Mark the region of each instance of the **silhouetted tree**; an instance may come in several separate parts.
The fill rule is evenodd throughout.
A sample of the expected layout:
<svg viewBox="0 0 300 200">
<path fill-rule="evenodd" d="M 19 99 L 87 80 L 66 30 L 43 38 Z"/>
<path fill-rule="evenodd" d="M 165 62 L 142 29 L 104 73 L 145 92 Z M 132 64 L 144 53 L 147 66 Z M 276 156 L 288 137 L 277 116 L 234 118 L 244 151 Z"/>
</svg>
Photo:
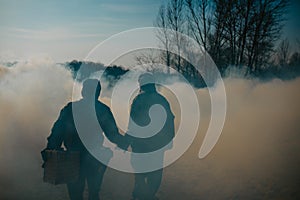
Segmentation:
<svg viewBox="0 0 300 200">
<path fill-rule="evenodd" d="M 180 72 L 181 64 L 181 49 L 182 41 L 180 36 L 179 33 L 183 33 L 185 30 L 185 24 L 184 5 L 184 1 L 182 0 L 170 0 L 166 8 L 166 12 L 167 26 L 170 30 L 174 30 L 174 32 L 169 32 L 171 35 L 171 40 L 173 43 L 176 50 L 176 56 L 175 54 L 176 59 L 176 63 L 175 64 L 178 72 Z"/>
<path fill-rule="evenodd" d="M 264 66 L 270 60 L 270 55 L 274 49 L 275 43 L 280 37 L 283 24 L 284 16 L 286 9 L 288 3 L 287 0 L 261 0 L 259 1 L 255 1 L 253 8 L 254 8 L 252 20 L 250 20 L 250 30 L 248 35 L 247 54 L 247 59 L 248 73 L 255 73 L 259 71 L 259 67 Z"/>
<path fill-rule="evenodd" d="M 291 56 L 289 60 L 289 67 L 292 72 L 293 72 L 295 77 L 300 76 L 300 53 L 298 52 L 294 52 Z"/>
<path fill-rule="evenodd" d="M 206 51 L 208 50 L 209 46 L 209 42 L 208 38 L 211 30 L 212 20 L 212 9 L 210 5 L 209 0 L 185 0 L 188 10 L 188 24 L 193 37 L 194 37 L 198 44 L 203 46 Z"/>
<path fill-rule="evenodd" d="M 288 3 L 288 0 L 215 0 L 211 1 L 205 0 L 184 0 L 185 4 L 179 0 L 170 0 L 165 9 L 160 9 L 159 13 L 160 19 L 164 19 L 165 24 L 159 22 L 160 26 L 184 33 L 189 33 L 196 40 L 199 45 L 203 46 L 206 51 L 208 51 L 219 68 L 221 72 L 224 72 L 228 66 L 232 65 L 237 66 L 247 66 L 247 74 L 255 74 L 259 73 L 260 69 L 265 68 L 269 63 L 271 55 L 276 49 L 275 45 L 280 37 L 283 24 Z M 170 38 L 171 46 L 177 47 L 177 52 L 180 52 L 181 43 L 175 33 L 175 40 L 171 39 L 173 35 L 164 35 Z M 177 70 L 180 72 L 181 66 L 180 54 L 176 57 Z M 188 26 L 184 26 L 186 18 L 187 22 Z"/>
<path fill-rule="evenodd" d="M 161 43 L 163 47 L 166 51 L 164 52 L 162 52 L 162 56 L 161 57 L 162 59 L 165 63 L 167 67 L 168 67 L 167 72 L 170 73 L 171 59 L 171 39 L 169 34 L 166 16 L 166 9 L 164 5 L 162 5 L 159 10 L 158 15 L 156 20 L 155 25 L 160 28 L 157 34 L 157 36 Z"/>
<path fill-rule="evenodd" d="M 156 68 L 161 62 L 160 57 L 157 51 L 156 51 L 152 49 L 148 49 L 144 52 L 139 52 L 139 54 L 135 56 L 136 63 L 139 65 L 145 65 L 146 68 L 147 66 L 147 70 L 152 71 L 152 72 L 156 70 L 161 70 Z M 169 74 L 169 66 L 167 70 Z M 168 52 L 169 54 L 171 53 L 169 52 Z"/>
<path fill-rule="evenodd" d="M 277 49 L 276 55 L 278 64 L 282 67 L 286 67 L 288 65 L 290 54 L 290 44 L 288 39 L 286 38 L 282 40 L 279 45 Z"/>
</svg>

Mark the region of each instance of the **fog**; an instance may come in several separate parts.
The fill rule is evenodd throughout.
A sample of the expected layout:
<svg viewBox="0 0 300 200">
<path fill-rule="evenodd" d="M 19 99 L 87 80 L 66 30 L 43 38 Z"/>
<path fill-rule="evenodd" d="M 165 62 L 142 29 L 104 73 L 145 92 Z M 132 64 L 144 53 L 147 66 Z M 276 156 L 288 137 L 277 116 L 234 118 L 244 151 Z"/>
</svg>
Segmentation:
<svg viewBox="0 0 300 200">
<path fill-rule="evenodd" d="M 196 157 L 203 139 L 207 126 L 209 109 L 206 109 L 209 104 L 209 99 L 206 90 L 199 90 L 200 107 L 204 109 L 202 113 L 202 122 L 198 136 L 193 145 L 180 160 L 166 170 L 164 187 L 160 188 L 165 189 L 178 188 L 172 192 L 174 196 L 182 198 L 186 195 L 191 199 L 298 199 L 299 195 L 300 171 L 299 173 L 300 161 L 300 148 L 299 144 L 300 140 L 299 132 L 300 128 L 299 122 L 300 116 L 300 96 L 299 92 L 300 78 L 296 80 L 288 82 L 276 80 L 263 84 L 256 80 L 226 79 L 225 84 L 227 95 L 227 113 L 225 125 L 221 136 L 213 151 L 205 158 L 200 160 Z M 176 180 L 176 184 L 169 186 L 167 177 L 171 177 Z M 171 195 L 167 195 L 161 194 L 167 199 L 171 198 Z M 172 172 L 176 172 L 176 176 L 172 176 Z"/>
<path fill-rule="evenodd" d="M 1 199 L 41 199 L 50 195 L 58 191 L 42 183 L 42 176 L 40 152 L 45 145 L 46 138 L 54 121 L 57 117 L 60 109 L 71 98 L 72 78 L 71 73 L 60 66 L 55 65 L 51 59 L 43 58 L 33 58 L 25 62 L 19 63 L 15 66 L 9 68 L 1 67 L 0 92 L 0 125 L 1 129 L 0 144 L 0 177 L 1 182 L 0 193 Z"/>
<path fill-rule="evenodd" d="M 207 89 L 200 89 L 196 91 L 199 99 L 201 114 L 201 119 L 198 134 L 191 147 L 180 159 L 164 170 L 163 181 L 157 196 L 161 199 L 300 199 L 298 188 L 300 183 L 299 169 L 300 165 L 300 120 L 300 96 L 299 92 L 300 78 L 290 81 L 273 80 L 263 83 L 257 80 L 249 80 L 226 78 L 224 81 L 227 94 L 227 115 L 222 135 L 211 153 L 203 159 L 198 159 L 198 153 L 204 137 L 210 117 L 210 101 Z M 60 110 L 67 102 L 71 100 L 73 80 L 70 72 L 61 66 L 57 65 L 50 59 L 39 59 L 35 58 L 12 67 L 0 66 L 0 125 L 1 129 L 0 142 L 0 199 L 67 199 L 67 193 L 64 185 L 53 186 L 42 181 L 42 173 L 40 152 L 45 146 L 47 137 L 54 122 L 58 116 Z M 101 195 L 105 199 L 129 199 L 132 191 L 134 176 L 109 169 L 105 175 Z M 180 114 L 176 103 L 165 90 L 159 90 L 169 99 L 177 122 Z"/>
</svg>

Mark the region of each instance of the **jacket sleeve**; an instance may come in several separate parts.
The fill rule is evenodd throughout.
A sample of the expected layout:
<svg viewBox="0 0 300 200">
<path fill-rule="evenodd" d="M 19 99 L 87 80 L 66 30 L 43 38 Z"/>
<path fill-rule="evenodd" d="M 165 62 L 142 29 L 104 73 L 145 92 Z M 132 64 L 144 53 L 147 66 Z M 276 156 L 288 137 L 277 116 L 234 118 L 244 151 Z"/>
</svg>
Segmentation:
<svg viewBox="0 0 300 200">
<path fill-rule="evenodd" d="M 100 117 L 103 119 L 99 121 L 101 122 L 100 123 L 101 127 L 106 137 L 113 143 L 119 146 L 123 146 L 124 144 L 124 136 L 120 134 L 117 126 L 115 120 L 111 111 L 108 107 L 105 107 L 105 110 L 104 117 Z"/>
<path fill-rule="evenodd" d="M 133 129 L 129 126 L 131 126 L 130 120 L 136 120 L 138 117 L 138 113 L 140 110 L 139 111 L 137 100 L 138 102 L 138 95 L 137 98 L 136 96 L 132 102 L 130 110 L 129 122 L 128 126 L 128 130 L 129 130 Z M 125 133 L 125 138 L 126 144 L 125 149 L 128 149 L 129 146 L 131 146 L 132 142 L 136 138 L 127 133 Z"/>
<path fill-rule="evenodd" d="M 169 103 L 167 101 L 166 105 L 167 113 L 167 120 L 166 125 L 167 133 L 166 135 L 168 140 L 166 141 L 171 141 L 170 146 L 167 148 L 171 149 L 173 146 L 173 140 L 175 136 L 175 126 L 174 121 L 175 117 L 171 110 Z"/>
<path fill-rule="evenodd" d="M 70 104 L 69 104 L 62 109 L 58 118 L 54 124 L 51 130 L 51 134 L 50 135 L 47 139 L 48 141 L 46 150 L 47 149 L 53 149 L 60 150 L 63 142 L 63 136 L 65 132 L 65 125 L 66 121 L 65 121 L 68 117 L 68 112 Z"/>
</svg>

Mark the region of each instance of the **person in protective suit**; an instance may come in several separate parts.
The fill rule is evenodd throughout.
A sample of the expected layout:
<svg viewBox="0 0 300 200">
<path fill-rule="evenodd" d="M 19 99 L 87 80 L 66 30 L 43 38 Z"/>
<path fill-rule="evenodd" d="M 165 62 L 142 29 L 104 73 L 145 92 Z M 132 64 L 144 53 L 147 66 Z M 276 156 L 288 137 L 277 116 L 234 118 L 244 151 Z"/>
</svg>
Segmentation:
<svg viewBox="0 0 300 200">
<path fill-rule="evenodd" d="M 108 106 L 99 101 L 98 98 L 100 94 L 101 88 L 100 82 L 95 79 L 89 79 L 84 81 L 81 93 L 83 98 L 81 100 L 74 102 L 69 102 L 61 111 L 59 117 L 55 123 L 48 138 L 48 141 L 46 149 L 54 149 L 58 150 L 62 149 L 62 145 L 63 143 L 67 151 L 80 151 L 80 171 L 79 180 L 75 182 L 71 182 L 67 184 L 69 196 L 71 200 L 82 200 L 85 186 L 85 181 L 87 181 L 89 196 L 89 200 L 99 200 L 99 193 L 103 178 L 104 173 L 106 169 L 106 165 L 100 162 L 90 154 L 82 142 L 78 134 L 77 127 L 75 127 L 74 113 L 72 108 L 77 107 L 76 114 L 81 116 L 78 118 L 80 119 L 79 126 L 86 132 L 83 134 L 88 134 L 93 133 L 99 136 L 97 139 L 91 138 L 91 142 L 95 142 L 95 147 L 99 148 L 103 147 L 103 142 L 104 138 L 102 133 L 97 129 L 93 129 L 93 116 L 90 116 L 96 111 L 96 122 L 98 126 L 100 125 L 106 137 L 113 143 L 121 146 L 122 136 L 119 132 L 112 113 Z"/>
<path fill-rule="evenodd" d="M 129 133 L 132 131 L 132 124 L 129 120 L 128 131 L 125 135 L 128 147 L 130 145 L 133 153 L 146 153 L 153 152 L 162 148 L 165 147 L 164 150 L 146 160 L 139 160 L 137 156 L 131 155 L 131 161 L 132 167 L 137 171 L 142 169 L 146 165 L 150 165 L 154 163 L 160 165 L 160 169 L 151 172 L 143 173 L 135 173 L 135 179 L 134 190 L 132 194 L 132 199 L 145 200 L 151 200 L 156 199 L 155 195 L 158 190 L 162 180 L 163 167 L 164 151 L 172 148 L 172 140 L 175 136 L 174 123 L 174 117 L 169 104 L 165 97 L 164 97 L 157 92 L 153 75 L 149 73 L 146 73 L 139 76 L 140 92 L 134 99 L 131 105 L 130 118 L 137 125 L 141 127 L 147 126 L 151 121 L 149 114 L 150 108 L 154 105 L 158 104 L 166 111 L 166 120 L 161 130 L 152 136 L 146 136 L 146 131 L 142 131 L 133 136 Z"/>
</svg>

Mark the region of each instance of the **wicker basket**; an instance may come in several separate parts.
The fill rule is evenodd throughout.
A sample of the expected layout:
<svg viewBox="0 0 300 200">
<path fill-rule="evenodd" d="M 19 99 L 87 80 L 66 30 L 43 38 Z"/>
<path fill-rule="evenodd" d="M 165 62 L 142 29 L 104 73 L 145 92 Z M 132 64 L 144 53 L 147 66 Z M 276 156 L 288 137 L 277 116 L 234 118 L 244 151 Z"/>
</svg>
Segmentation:
<svg viewBox="0 0 300 200">
<path fill-rule="evenodd" d="M 43 178 L 44 182 L 50 183 L 55 185 L 60 184 L 66 184 L 64 183 L 72 182 L 78 180 L 79 176 L 80 164 L 80 153 L 78 152 L 56 151 L 58 150 L 46 150 L 47 161 L 45 162 L 44 169 L 44 176 Z"/>
</svg>

